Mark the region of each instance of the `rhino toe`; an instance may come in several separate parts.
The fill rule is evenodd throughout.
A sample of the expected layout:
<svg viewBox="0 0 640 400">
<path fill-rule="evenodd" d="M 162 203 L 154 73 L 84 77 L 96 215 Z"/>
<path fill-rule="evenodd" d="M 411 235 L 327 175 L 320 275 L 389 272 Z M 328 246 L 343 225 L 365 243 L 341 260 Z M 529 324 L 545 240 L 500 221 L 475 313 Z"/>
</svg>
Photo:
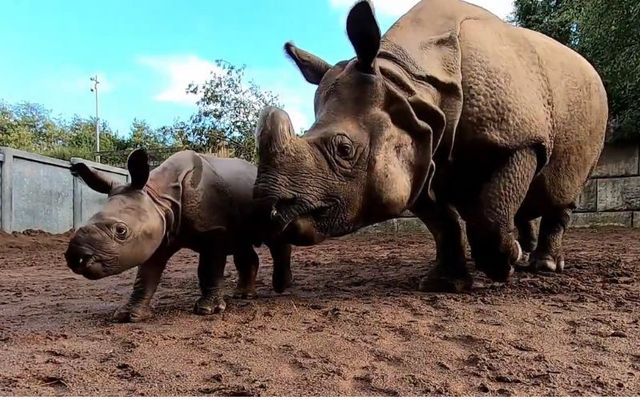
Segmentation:
<svg viewBox="0 0 640 400">
<path fill-rule="evenodd" d="M 542 272 L 540 273 L 549 272 L 563 272 L 565 267 L 565 262 L 563 256 L 554 257 L 550 255 L 539 255 L 533 254 L 530 258 L 527 264 L 520 266 L 520 269 L 531 272 Z"/>
<path fill-rule="evenodd" d="M 127 305 L 122 306 L 116 310 L 111 319 L 113 322 L 120 323 L 133 323 L 140 322 L 146 320 L 150 318 L 152 314 L 150 307 L 146 306 L 134 305 L 125 304 Z"/>
<path fill-rule="evenodd" d="M 226 308 L 226 303 L 222 296 L 214 296 L 210 297 L 208 296 L 206 297 L 201 297 L 196 303 L 194 307 L 194 313 L 198 315 L 208 315 L 222 313 Z"/>
<path fill-rule="evenodd" d="M 437 273 L 432 273 L 421 279 L 419 286 L 419 290 L 425 292 L 448 293 L 461 293 L 469 291 L 473 284 L 473 278 L 469 275 L 458 277 L 450 277 L 441 275 Z"/>
</svg>

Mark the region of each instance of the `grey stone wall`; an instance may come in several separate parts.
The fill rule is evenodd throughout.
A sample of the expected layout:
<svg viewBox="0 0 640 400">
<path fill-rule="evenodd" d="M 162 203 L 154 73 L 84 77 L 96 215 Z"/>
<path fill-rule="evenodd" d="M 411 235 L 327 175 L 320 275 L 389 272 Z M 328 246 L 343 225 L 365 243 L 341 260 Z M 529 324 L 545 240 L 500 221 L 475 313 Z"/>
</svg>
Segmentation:
<svg viewBox="0 0 640 400">
<path fill-rule="evenodd" d="M 81 160 L 73 159 L 69 162 L 41 156 L 0 146 L 0 229 L 6 232 L 21 231 L 29 229 L 36 229 L 54 233 L 61 233 L 80 226 L 105 203 L 106 196 L 92 191 L 78 178 L 73 177 L 69 171 L 71 164 Z M 125 170 L 82 160 L 84 162 L 121 182 L 127 182 L 129 173 Z"/>
<path fill-rule="evenodd" d="M 572 221 L 572 226 L 591 226 L 610 225 L 640 228 L 640 158 L 638 145 L 617 146 L 607 145 L 604 150 L 594 171 L 579 200 L 577 209 L 573 216 Z"/>
</svg>

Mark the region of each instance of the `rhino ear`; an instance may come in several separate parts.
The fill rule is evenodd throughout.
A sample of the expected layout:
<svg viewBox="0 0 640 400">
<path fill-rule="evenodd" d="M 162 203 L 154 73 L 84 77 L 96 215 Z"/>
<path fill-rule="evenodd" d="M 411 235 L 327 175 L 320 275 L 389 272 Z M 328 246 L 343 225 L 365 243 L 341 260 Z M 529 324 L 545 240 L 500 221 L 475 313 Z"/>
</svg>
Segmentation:
<svg viewBox="0 0 640 400">
<path fill-rule="evenodd" d="M 131 177 L 130 187 L 134 189 L 142 189 L 146 185 L 150 172 L 149 159 L 146 150 L 141 148 L 133 151 L 129 156 L 127 162 L 127 167 Z"/>
<path fill-rule="evenodd" d="M 284 47 L 287 54 L 296 64 L 307 81 L 312 84 L 318 85 L 328 70 L 331 69 L 331 65 L 325 61 L 314 55 L 296 47 L 292 42 L 287 42 Z"/>
<path fill-rule="evenodd" d="M 79 177 L 94 191 L 105 194 L 109 194 L 116 185 L 116 182 L 99 172 L 83 163 L 77 163 L 70 166 L 70 171 L 73 176 Z"/>
<path fill-rule="evenodd" d="M 363 73 L 373 73 L 373 63 L 379 51 L 381 39 L 381 33 L 374 14 L 373 8 L 369 0 L 362 0 L 354 5 L 347 18 L 347 34 L 355 50 L 358 60 L 358 65 Z"/>
</svg>

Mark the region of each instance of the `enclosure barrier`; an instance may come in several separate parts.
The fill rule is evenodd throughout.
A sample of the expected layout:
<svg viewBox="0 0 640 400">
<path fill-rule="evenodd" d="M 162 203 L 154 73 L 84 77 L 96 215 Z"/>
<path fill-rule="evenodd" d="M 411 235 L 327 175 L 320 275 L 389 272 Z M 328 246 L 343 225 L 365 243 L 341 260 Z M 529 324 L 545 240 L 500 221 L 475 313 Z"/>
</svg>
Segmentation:
<svg viewBox="0 0 640 400">
<path fill-rule="evenodd" d="M 60 233 L 79 227 L 105 203 L 106 196 L 92 191 L 78 178 L 72 176 L 69 171 L 70 164 L 81 161 L 105 173 L 121 183 L 128 182 L 128 174 L 126 170 L 79 159 L 73 159 L 69 162 L 42 156 L 8 148 L 0 147 L 0 228 L 6 232 L 21 231 L 35 229 L 53 233 Z M 640 228 L 640 157 L 638 145 L 616 146 L 607 145 L 604 150 L 598 164 L 578 201 L 577 208 L 572 217 L 571 226 L 584 227 L 588 226 L 611 225 Z M 409 213 L 403 217 L 370 227 L 363 231 L 379 230 L 408 231 L 426 229 L 418 219 Z"/>
<path fill-rule="evenodd" d="M 61 233 L 77 228 L 101 208 L 106 200 L 106 195 L 97 193 L 88 188 L 79 178 L 72 176 L 69 170 L 71 164 L 81 161 L 101 171 L 115 180 L 124 183 L 128 181 L 128 174 L 126 170 L 79 159 L 73 159 L 69 162 L 0 146 L 0 226 L 3 231 L 10 233 L 15 231 L 40 230 L 51 233 Z"/>
</svg>

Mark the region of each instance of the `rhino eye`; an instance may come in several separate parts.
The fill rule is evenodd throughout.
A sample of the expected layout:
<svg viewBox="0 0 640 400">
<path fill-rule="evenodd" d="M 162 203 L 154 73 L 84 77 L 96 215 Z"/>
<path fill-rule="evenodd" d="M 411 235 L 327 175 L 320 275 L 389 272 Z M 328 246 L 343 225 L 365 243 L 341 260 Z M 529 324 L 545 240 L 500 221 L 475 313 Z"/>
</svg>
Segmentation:
<svg viewBox="0 0 640 400">
<path fill-rule="evenodd" d="M 340 134 L 334 137 L 335 154 L 342 159 L 347 161 L 351 160 L 354 156 L 354 147 L 352 142 L 346 135 Z"/>
<path fill-rule="evenodd" d="M 117 239 L 122 240 L 126 239 L 128 235 L 128 229 L 126 225 L 120 223 L 115 225 L 114 230 L 115 235 Z"/>
</svg>

